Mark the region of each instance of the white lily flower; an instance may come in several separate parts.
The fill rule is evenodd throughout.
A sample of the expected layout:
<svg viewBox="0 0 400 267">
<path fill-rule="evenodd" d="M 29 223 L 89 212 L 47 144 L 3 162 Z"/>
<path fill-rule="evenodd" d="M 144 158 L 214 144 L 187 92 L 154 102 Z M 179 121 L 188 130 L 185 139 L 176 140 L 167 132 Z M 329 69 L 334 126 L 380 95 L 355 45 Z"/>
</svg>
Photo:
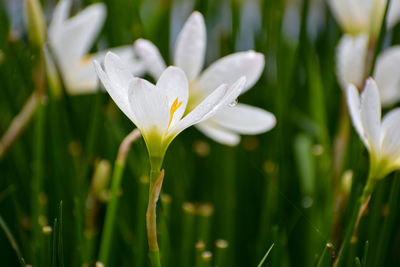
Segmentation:
<svg viewBox="0 0 400 267">
<path fill-rule="evenodd" d="M 330 0 L 329 3 L 333 13 L 344 32 L 351 34 L 369 34 L 375 39 L 379 33 L 387 1 L 385 0 Z M 400 5 L 398 0 L 393 0 L 389 6 L 388 15 L 388 28 L 392 27 L 397 23 L 400 18 Z"/>
<path fill-rule="evenodd" d="M 391 172 L 400 168 L 400 109 L 397 108 L 386 114 L 381 123 L 381 110 L 380 97 L 377 85 L 373 79 L 369 78 L 366 83 L 365 87 L 360 98 L 357 88 L 353 85 L 349 85 L 347 92 L 347 98 L 349 109 L 353 124 L 360 137 L 367 148 L 370 156 L 370 177 L 377 179 L 381 179 Z"/>
<path fill-rule="evenodd" d="M 72 3 L 71 0 L 61 0 L 55 8 L 48 32 L 48 39 L 52 54 L 55 58 L 56 65 L 59 67 L 67 92 L 71 94 L 91 93 L 97 91 L 98 87 L 98 80 L 92 61 L 104 57 L 105 51 L 92 55 L 87 54 L 92 46 L 95 40 L 98 35 L 106 17 L 106 8 L 104 4 L 98 3 L 89 6 L 71 18 L 68 19 Z M 111 50 L 120 55 L 130 64 L 131 72 L 138 74 L 143 71 L 143 66 L 135 58 L 133 50 L 129 45 Z M 47 60 L 50 61 L 49 54 L 47 54 Z M 51 63 L 47 65 L 55 65 Z"/>
<path fill-rule="evenodd" d="M 95 68 L 99 77 L 107 91 L 118 106 L 124 113 L 140 130 L 145 140 L 149 153 L 150 158 L 162 160 L 166 150 L 171 141 L 183 130 L 195 124 L 208 119 L 221 109 L 236 99 L 244 87 L 246 81 L 246 77 L 241 77 L 231 86 L 224 84 L 220 85 L 201 102 L 190 110 L 188 110 L 189 86 L 185 73 L 179 67 L 168 67 L 161 73 L 160 77 L 155 85 L 143 79 L 134 77 L 126 66 L 117 55 L 110 52 L 105 55 L 104 71 L 96 60 L 95 63 Z"/>
<path fill-rule="evenodd" d="M 343 89 L 347 88 L 349 84 L 354 84 L 357 88 L 361 88 L 363 84 L 365 75 L 368 75 L 365 70 L 367 63 L 367 56 L 368 36 L 364 34 L 355 36 L 345 35 L 340 40 L 337 50 L 337 73 L 340 85 Z M 377 58 L 373 75 L 380 91 L 380 96 L 382 107 L 388 107 L 400 101 L 400 71 L 397 66 L 400 61 L 400 46 L 394 46 L 380 53 Z"/>
<path fill-rule="evenodd" d="M 206 44 L 206 29 L 203 16 L 198 12 L 194 12 L 187 20 L 176 41 L 174 57 L 174 65 L 182 69 L 185 73 L 189 81 L 190 91 L 190 95 L 187 106 L 188 111 L 192 110 L 208 95 L 221 84 L 226 83 L 231 85 L 242 76 L 247 77 L 247 82 L 242 92 L 246 92 L 254 85 L 261 75 L 264 67 L 264 55 L 252 51 L 240 52 L 229 55 L 220 59 L 212 64 L 205 70 L 201 73 L 204 63 Z M 215 116 L 196 125 L 196 127 L 206 135 L 218 142 L 229 145 L 237 145 L 240 140 L 239 134 L 257 134 L 265 132 L 273 128 L 276 123 L 274 115 L 262 109 L 243 104 L 238 104 L 234 106 L 228 106 L 220 110 Z M 160 54 L 159 50 L 149 41 L 141 39 L 135 42 L 134 47 L 137 54 L 142 60 L 150 74 L 156 79 L 161 75 L 166 65 Z"/>
</svg>

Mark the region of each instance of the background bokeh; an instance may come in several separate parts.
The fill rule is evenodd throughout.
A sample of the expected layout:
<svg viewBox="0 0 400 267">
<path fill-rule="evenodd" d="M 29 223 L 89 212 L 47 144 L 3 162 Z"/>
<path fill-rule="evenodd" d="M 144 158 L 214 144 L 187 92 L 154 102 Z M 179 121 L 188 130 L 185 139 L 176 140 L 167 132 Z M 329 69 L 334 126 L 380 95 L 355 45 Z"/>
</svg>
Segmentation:
<svg viewBox="0 0 400 267">
<path fill-rule="evenodd" d="M 162 261 L 168 266 L 194 266 L 195 244 L 200 237 L 206 242 L 207 250 L 215 252 L 215 240 L 222 239 L 229 241 L 225 266 L 256 266 L 270 246 L 275 244 L 264 266 L 314 266 L 327 243 L 332 242 L 334 248 L 328 250 L 321 266 L 329 266 L 331 254 L 338 250 L 342 234 L 334 238 L 332 223 L 335 208 L 332 184 L 333 141 L 338 130 L 342 94 L 335 72 L 335 51 L 341 32 L 325 1 L 311 0 L 188 1 L 180 0 L 106 0 L 108 17 L 92 52 L 116 46 L 131 44 L 138 38 L 147 38 L 157 45 L 166 62 L 170 61 L 175 39 L 186 19 L 194 9 L 204 14 L 207 28 L 206 66 L 221 57 L 237 51 L 253 49 L 264 54 L 266 63 L 263 75 L 253 88 L 239 98 L 239 102 L 261 107 L 275 114 L 278 124 L 269 132 L 256 136 L 244 136 L 238 147 L 228 147 L 215 143 L 192 127 L 179 135 L 169 148 L 163 166 L 165 170 L 163 197 L 158 209 Z M 107 93 L 101 92 L 91 95 L 70 96 L 66 94 L 60 99 L 46 98 L 43 136 L 36 133 L 35 119 L 30 123 L 6 156 L 0 159 L 0 214 L 13 234 L 27 263 L 33 263 L 37 253 L 51 256 L 51 246 L 34 251 L 37 241 L 32 235 L 32 187 L 37 165 L 42 166 L 40 173 L 44 185 L 40 200 L 44 209 L 43 223 L 52 226 L 55 218 L 60 221 L 59 207 L 62 199 L 62 248 L 64 266 L 95 265 L 105 210 L 105 203 L 98 203 L 98 212 L 88 219 L 86 201 L 96 164 L 104 158 L 113 165 L 120 142 L 135 127 L 115 105 Z M 23 22 L 22 0 L 1 0 L 0 5 L 0 131 L 2 135 L 34 89 L 35 61 Z M 144 220 L 147 198 L 146 176 L 149 168 L 146 149 L 142 139 L 132 145 L 124 173 L 111 254 L 111 266 L 147 266 L 147 248 Z M 399 178 L 391 177 L 380 182 L 372 198 L 369 211 L 361 223 L 358 241 L 348 257 L 347 266 L 354 266 L 354 255 L 362 257 L 366 240 L 369 244 L 367 266 L 400 266 L 400 231 Z M 368 169 L 368 154 L 352 128 L 343 170 L 354 170 L 352 187 L 344 185 L 341 190 L 350 198 L 339 229 L 345 226 L 355 200 L 365 182 Z M 0 236 L 0 266 L 18 266 L 18 258 L 2 230 Z M 385 45 L 400 43 L 400 30 L 398 25 L 388 35 Z M 49 21 L 56 1 L 43 0 L 42 5 Z M 95 1 L 73 1 L 73 14 Z M 36 153 L 39 148 L 43 149 L 42 157 Z"/>
</svg>

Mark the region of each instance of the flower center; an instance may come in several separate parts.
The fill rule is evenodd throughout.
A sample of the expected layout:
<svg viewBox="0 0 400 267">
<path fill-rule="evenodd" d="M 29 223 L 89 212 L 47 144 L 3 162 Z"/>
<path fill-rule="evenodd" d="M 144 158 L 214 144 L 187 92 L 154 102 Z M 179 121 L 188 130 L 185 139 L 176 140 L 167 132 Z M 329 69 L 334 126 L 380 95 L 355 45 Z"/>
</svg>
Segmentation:
<svg viewBox="0 0 400 267">
<path fill-rule="evenodd" d="M 177 109 L 182 105 L 182 101 L 178 101 L 178 97 L 177 97 L 171 106 L 170 111 L 170 118 L 168 127 L 169 127 L 172 121 L 173 117 L 174 114 Z"/>
</svg>

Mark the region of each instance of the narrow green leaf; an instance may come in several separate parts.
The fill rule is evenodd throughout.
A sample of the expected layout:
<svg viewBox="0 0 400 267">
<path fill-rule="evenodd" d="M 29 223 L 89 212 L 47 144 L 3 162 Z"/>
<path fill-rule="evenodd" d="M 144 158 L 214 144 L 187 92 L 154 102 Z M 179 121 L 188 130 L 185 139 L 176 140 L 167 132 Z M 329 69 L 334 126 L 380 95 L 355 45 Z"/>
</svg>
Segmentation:
<svg viewBox="0 0 400 267">
<path fill-rule="evenodd" d="M 273 243 L 268 250 L 260 262 L 257 267 L 261 267 L 264 263 L 268 256 L 274 245 L 274 243 Z"/>
</svg>

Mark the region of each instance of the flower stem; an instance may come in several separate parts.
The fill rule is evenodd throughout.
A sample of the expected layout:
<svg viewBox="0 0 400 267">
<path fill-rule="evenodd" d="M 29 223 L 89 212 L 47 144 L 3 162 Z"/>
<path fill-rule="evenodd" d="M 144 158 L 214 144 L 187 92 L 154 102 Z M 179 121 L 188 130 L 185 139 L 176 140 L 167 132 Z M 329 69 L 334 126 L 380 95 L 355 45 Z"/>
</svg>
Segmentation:
<svg viewBox="0 0 400 267">
<path fill-rule="evenodd" d="M 126 161 L 128 151 L 129 153 L 130 146 L 133 142 L 137 140 L 141 135 L 139 129 L 135 129 L 127 136 L 125 138 L 120 145 L 112 176 L 112 181 L 110 199 L 107 205 L 105 220 L 103 231 L 101 238 L 100 250 L 99 255 L 99 261 L 105 265 L 106 267 L 109 259 L 109 253 L 112 241 L 114 227 L 115 223 L 118 200 L 118 194 Z"/>
<path fill-rule="evenodd" d="M 373 191 L 376 185 L 376 179 L 370 175 L 369 176 L 367 182 L 363 190 L 362 195 L 358 199 L 354 208 L 350 221 L 346 230 L 345 237 L 342 244 L 341 248 L 335 261 L 333 267 L 337 267 L 342 265 L 344 259 L 343 255 L 346 251 L 351 240 L 356 240 L 356 235 L 358 228 L 359 223 L 367 208 Z"/>
<path fill-rule="evenodd" d="M 3 158 L 9 149 L 12 145 L 18 138 L 23 132 L 26 127 L 32 119 L 37 109 L 39 103 L 39 99 L 36 91 L 34 91 L 24 105 L 22 109 L 18 115 L 13 119 L 9 127 L 3 136 L 0 141 L 0 158 Z"/>
<path fill-rule="evenodd" d="M 159 248 L 157 238 L 156 210 L 156 206 L 160 193 L 164 176 L 164 170 L 159 171 L 161 165 L 161 161 L 157 161 L 151 160 L 150 183 L 150 188 L 149 199 L 147 211 L 146 216 L 146 221 L 148 241 L 150 262 L 152 267 L 161 267 L 159 252 Z"/>
</svg>

